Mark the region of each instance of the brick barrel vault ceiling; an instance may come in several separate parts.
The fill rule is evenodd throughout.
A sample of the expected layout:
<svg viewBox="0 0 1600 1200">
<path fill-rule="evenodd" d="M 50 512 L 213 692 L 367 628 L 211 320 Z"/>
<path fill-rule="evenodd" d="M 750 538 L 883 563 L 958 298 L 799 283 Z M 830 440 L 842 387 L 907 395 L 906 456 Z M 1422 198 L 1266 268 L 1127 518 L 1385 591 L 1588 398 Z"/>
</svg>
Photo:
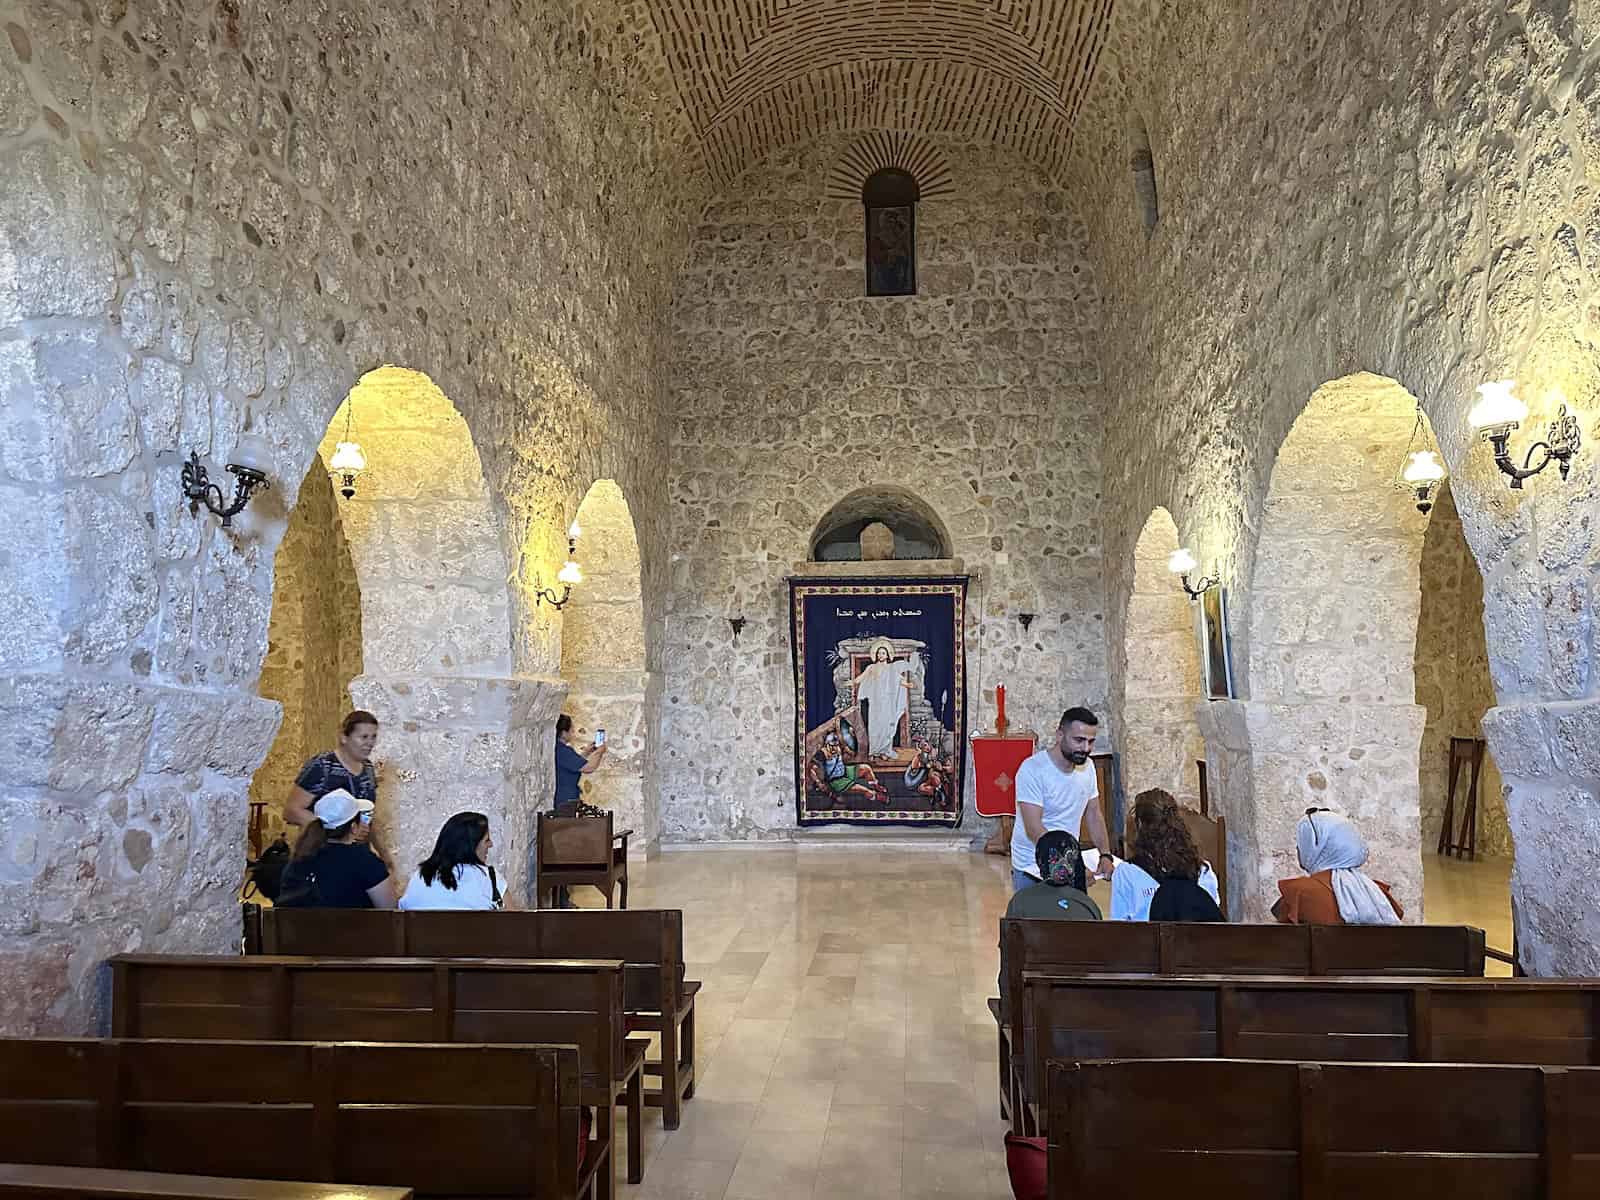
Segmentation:
<svg viewBox="0 0 1600 1200">
<path fill-rule="evenodd" d="M 1059 177 L 1069 149 L 1072 130 L 1105 43 L 1115 0 L 635 0 L 628 8 L 650 28 L 640 31 L 658 50 L 663 91 L 676 91 L 691 159 L 717 184 L 726 184 L 780 147 L 838 130 L 886 128 L 957 136 L 1009 146 Z"/>
</svg>

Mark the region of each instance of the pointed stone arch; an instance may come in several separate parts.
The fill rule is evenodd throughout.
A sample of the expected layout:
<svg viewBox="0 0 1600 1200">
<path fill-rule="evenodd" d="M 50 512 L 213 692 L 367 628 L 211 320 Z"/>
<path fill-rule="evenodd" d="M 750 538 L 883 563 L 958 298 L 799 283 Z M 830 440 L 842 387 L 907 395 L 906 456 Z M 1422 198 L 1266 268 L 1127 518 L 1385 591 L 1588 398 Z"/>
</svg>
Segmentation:
<svg viewBox="0 0 1600 1200">
<path fill-rule="evenodd" d="M 660 837 L 654 744 L 646 735 L 659 700 L 659 680 L 648 671 L 640 549 L 632 510 L 620 486 L 612 479 L 599 479 L 590 486 L 575 515 L 581 532 L 576 551 L 584 573 L 561 617 L 561 673 L 569 688 L 564 710 L 572 716 L 580 740 L 587 741 L 598 727 L 607 730 L 608 755 L 602 767 L 587 777 L 585 801 L 616 812 L 617 827 L 635 830 L 635 848 L 650 853 Z"/>
</svg>

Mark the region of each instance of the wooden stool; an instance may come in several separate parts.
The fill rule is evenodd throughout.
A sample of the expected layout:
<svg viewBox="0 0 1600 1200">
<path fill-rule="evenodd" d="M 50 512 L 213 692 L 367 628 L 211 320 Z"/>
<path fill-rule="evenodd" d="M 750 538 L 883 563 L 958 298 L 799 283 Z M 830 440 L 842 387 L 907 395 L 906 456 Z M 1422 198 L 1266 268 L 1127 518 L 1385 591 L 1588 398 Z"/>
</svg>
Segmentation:
<svg viewBox="0 0 1600 1200">
<path fill-rule="evenodd" d="M 1450 737 L 1449 747 L 1447 798 L 1436 853 L 1461 857 L 1462 853 L 1475 860 L 1476 826 L 1479 784 L 1486 743 L 1482 738 Z M 1462 814 L 1460 839 L 1453 840 L 1455 821 L 1455 801 L 1461 768 L 1470 763 L 1471 774 Z"/>
</svg>

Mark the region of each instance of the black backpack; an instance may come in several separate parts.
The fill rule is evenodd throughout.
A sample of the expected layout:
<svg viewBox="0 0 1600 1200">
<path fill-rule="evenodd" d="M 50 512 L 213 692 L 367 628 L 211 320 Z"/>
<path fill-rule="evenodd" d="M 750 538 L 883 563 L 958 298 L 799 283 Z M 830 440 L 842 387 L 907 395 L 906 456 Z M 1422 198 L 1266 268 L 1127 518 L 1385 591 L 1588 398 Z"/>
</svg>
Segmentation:
<svg viewBox="0 0 1600 1200">
<path fill-rule="evenodd" d="M 247 861 L 247 880 L 242 897 L 247 900 L 257 892 L 276 903 L 280 894 L 283 872 L 290 862 L 291 850 L 284 836 L 280 833 L 272 844 L 267 847 L 257 859 Z"/>
</svg>

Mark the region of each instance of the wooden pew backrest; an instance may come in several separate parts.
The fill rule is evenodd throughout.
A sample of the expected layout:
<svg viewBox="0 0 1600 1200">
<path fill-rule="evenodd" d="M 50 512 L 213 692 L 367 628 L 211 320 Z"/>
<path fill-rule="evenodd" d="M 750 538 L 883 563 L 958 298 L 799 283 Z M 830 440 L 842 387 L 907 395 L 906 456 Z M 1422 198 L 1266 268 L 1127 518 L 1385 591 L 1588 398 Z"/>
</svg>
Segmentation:
<svg viewBox="0 0 1600 1200">
<path fill-rule="evenodd" d="M 1177 1178 L 1186 1196 L 1303 1197 L 1310 1200 L 1356 1195 L 1413 1195 L 1576 1200 L 1579 1180 L 1593 1181 L 1600 1164 L 1600 1067 L 1555 1068 L 1521 1065 L 1323 1063 L 1225 1060 L 1142 1060 L 1050 1065 L 1050 1197 L 1057 1200 L 1111 1190 L 1131 1200 L 1170 1196 Z"/>
<path fill-rule="evenodd" d="M 33 1164 L 0 1163 L 0 1197 L 9 1200 L 45 1200 L 59 1196 L 63 1200 L 412 1200 L 413 1190 L 407 1188 L 273 1181 L 93 1168 L 80 1168 Z"/>
<path fill-rule="evenodd" d="M 362 1182 L 457 1194 L 524 1194 L 568 1198 L 578 1190 L 579 1054 L 573 1047 L 95 1039 L 4 1040 L 0 1042 L 0 1161 L 271 1179 Z"/>
</svg>

